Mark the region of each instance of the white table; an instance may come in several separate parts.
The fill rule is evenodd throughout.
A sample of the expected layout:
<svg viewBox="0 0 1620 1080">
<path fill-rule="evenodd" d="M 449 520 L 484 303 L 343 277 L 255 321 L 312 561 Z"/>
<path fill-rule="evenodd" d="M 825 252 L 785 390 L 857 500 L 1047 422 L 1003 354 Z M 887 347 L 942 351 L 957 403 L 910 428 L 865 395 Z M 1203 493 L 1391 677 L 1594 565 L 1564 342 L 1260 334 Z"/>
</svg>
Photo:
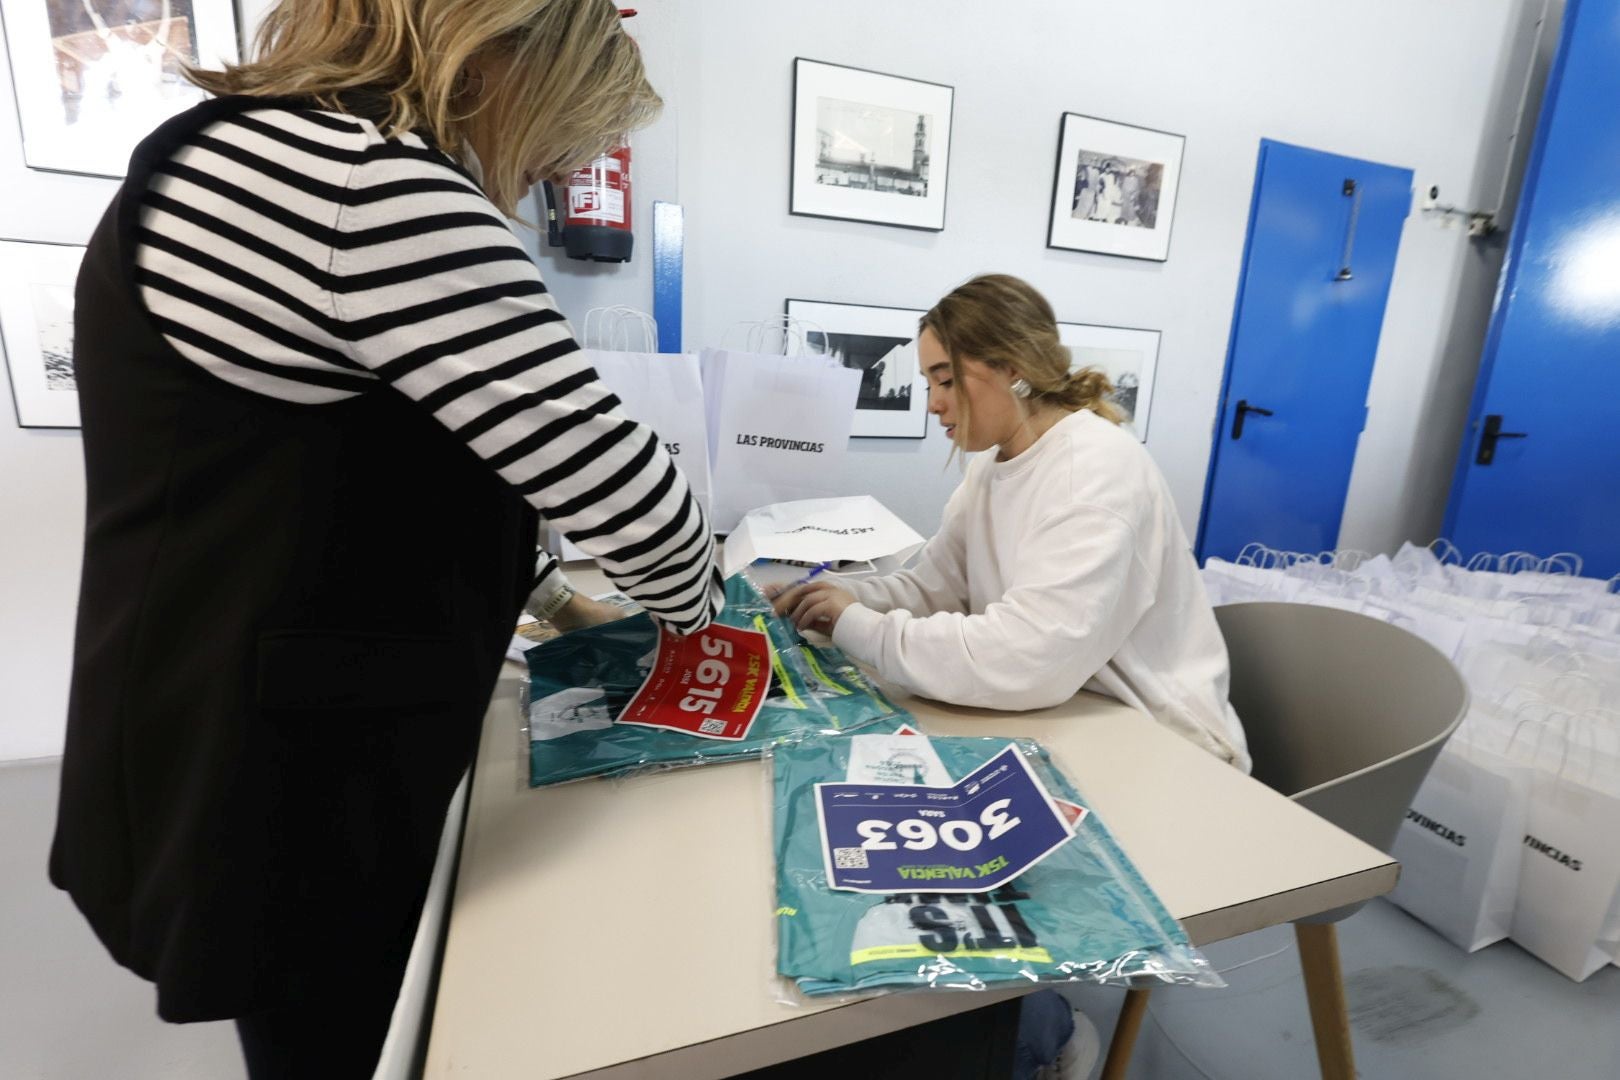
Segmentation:
<svg viewBox="0 0 1620 1080">
<path fill-rule="evenodd" d="M 501 681 L 487 716 L 476 768 L 427 1058 L 425 1076 L 707 1080 L 773 1064 L 988 1004 L 993 996 L 967 993 L 899 994 L 851 1004 L 782 1005 L 773 1000 L 773 881 L 766 769 L 759 761 L 707 766 L 612 782 L 590 781 L 541 790 L 529 790 L 514 673 Z M 1381 895 L 1396 884 L 1396 862 L 1210 756 L 1152 720 L 1110 699 L 1083 694 L 1063 705 L 1036 713 L 998 714 L 900 698 L 927 733 L 1027 736 L 1043 742 L 1197 944 L 1203 944 Z"/>
</svg>

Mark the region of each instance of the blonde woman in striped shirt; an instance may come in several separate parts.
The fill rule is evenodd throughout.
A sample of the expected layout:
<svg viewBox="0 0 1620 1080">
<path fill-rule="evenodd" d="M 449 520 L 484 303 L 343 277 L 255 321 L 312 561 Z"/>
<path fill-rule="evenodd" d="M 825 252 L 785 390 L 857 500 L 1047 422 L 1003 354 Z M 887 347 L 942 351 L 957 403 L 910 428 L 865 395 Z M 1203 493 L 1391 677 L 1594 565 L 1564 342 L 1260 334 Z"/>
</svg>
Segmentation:
<svg viewBox="0 0 1620 1080">
<path fill-rule="evenodd" d="M 52 880 L 70 892 L 116 960 L 154 982 L 165 1020 L 237 1020 L 251 1077 L 370 1077 L 384 1036 L 451 793 L 467 765 L 518 608 L 550 615 L 569 601 L 559 570 L 535 554 L 536 517 L 543 514 L 667 628 L 683 634 L 705 626 L 722 601 L 706 517 L 652 431 L 627 419 L 593 373 L 507 218 L 533 183 L 583 164 L 650 119 L 660 104 L 609 0 L 283 0 L 265 21 L 250 63 L 189 76 L 216 96 L 148 136 L 87 251 L 78 287 L 76 341 L 88 490 L 85 564 Z M 574 621 L 600 616 L 574 601 Z"/>
</svg>

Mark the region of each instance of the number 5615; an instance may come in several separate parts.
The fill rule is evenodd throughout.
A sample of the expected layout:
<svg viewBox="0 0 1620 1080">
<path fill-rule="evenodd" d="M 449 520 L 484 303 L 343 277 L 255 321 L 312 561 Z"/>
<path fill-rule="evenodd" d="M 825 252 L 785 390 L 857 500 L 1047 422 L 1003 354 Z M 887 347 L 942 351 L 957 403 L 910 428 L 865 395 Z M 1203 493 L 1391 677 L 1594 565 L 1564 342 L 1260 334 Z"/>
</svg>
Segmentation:
<svg viewBox="0 0 1620 1080">
<path fill-rule="evenodd" d="M 680 710 L 708 715 L 713 713 L 716 703 L 722 695 L 724 687 L 731 675 L 731 667 L 715 657 L 730 659 L 734 653 L 733 646 L 729 641 L 716 637 L 704 637 L 698 642 L 707 659 L 702 660 L 695 669 L 695 679 L 699 685 L 689 688 L 679 703 Z"/>
</svg>

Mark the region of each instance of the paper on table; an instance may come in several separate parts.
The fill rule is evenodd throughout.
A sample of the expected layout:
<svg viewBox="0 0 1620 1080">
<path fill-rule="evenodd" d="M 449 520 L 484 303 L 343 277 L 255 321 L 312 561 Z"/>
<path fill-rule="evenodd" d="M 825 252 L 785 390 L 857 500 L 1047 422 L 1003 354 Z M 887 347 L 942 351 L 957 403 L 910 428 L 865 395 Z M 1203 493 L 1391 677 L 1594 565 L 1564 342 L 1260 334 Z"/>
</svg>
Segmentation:
<svg viewBox="0 0 1620 1080">
<path fill-rule="evenodd" d="M 873 496 L 863 495 L 775 503 L 748 511 L 728 537 L 723 551 L 724 571 L 729 577 L 761 558 L 810 564 L 848 562 L 870 563 L 881 572 L 896 570 L 926 543 L 923 538 Z"/>
</svg>

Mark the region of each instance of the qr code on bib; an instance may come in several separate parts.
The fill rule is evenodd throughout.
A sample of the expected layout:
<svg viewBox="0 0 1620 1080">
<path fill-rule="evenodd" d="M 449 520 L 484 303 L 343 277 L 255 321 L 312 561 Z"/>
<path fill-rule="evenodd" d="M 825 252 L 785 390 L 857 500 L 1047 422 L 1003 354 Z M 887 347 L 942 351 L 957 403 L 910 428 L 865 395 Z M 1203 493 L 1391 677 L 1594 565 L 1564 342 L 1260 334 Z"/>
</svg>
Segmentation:
<svg viewBox="0 0 1620 1080">
<path fill-rule="evenodd" d="M 837 847 L 833 849 L 835 869 L 869 869 L 866 850 L 860 847 Z"/>
<path fill-rule="evenodd" d="M 724 735 L 726 731 L 726 722 L 722 719 L 716 719 L 712 718 L 702 720 L 699 725 L 699 729 L 701 733 L 709 735 Z"/>
</svg>

